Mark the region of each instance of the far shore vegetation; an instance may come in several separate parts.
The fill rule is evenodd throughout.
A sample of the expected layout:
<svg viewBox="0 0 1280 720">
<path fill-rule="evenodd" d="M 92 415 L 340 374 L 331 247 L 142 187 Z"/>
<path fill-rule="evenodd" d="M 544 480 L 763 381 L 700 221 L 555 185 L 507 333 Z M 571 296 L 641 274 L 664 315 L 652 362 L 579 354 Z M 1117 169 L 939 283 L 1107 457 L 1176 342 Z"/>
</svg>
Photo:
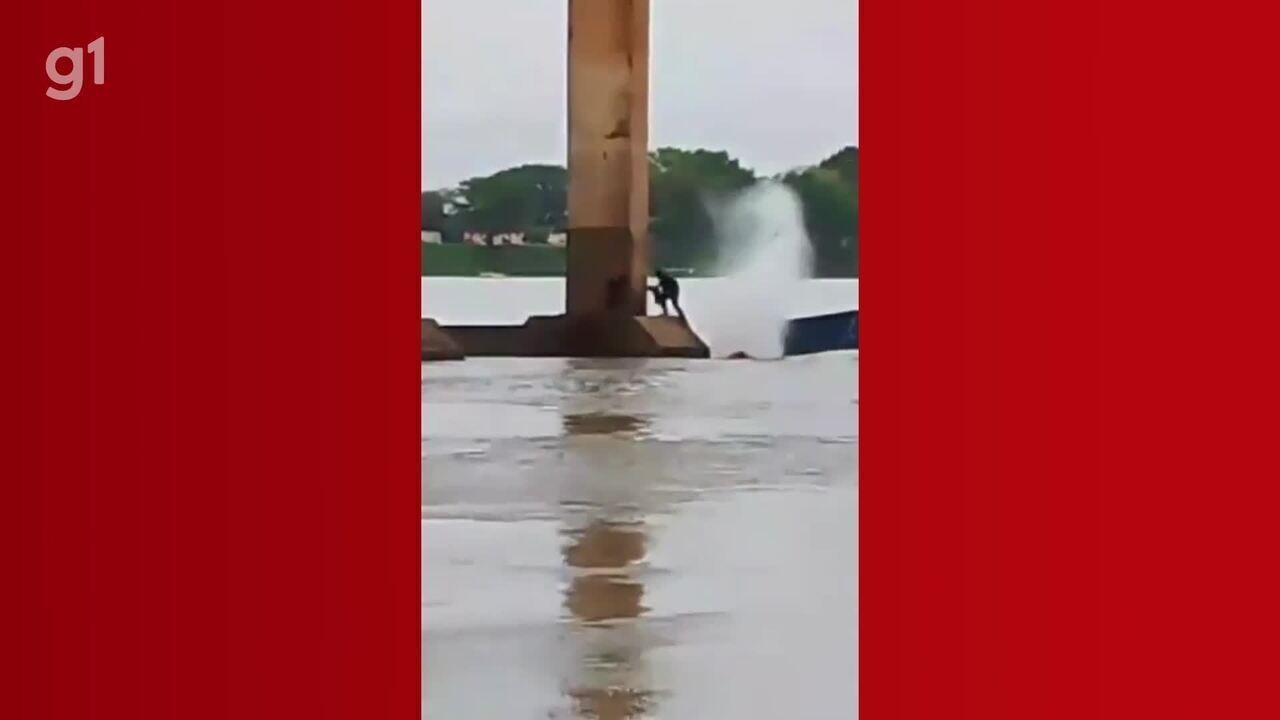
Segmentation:
<svg viewBox="0 0 1280 720">
<path fill-rule="evenodd" d="M 723 151 L 662 148 L 650 153 L 651 237 L 655 265 L 688 275 L 712 274 L 719 251 L 705 200 L 740 190 L 760 180 L 774 179 L 794 188 L 803 204 L 806 228 L 814 249 L 815 276 L 824 277 L 856 277 L 858 240 L 858 148 L 850 145 L 815 164 L 770 177 L 760 176 Z M 422 192 L 422 274 L 437 276 L 552 276 L 564 274 L 564 237 L 566 221 L 567 170 L 557 165 L 524 165 L 466 181 L 455 187 Z"/>
</svg>

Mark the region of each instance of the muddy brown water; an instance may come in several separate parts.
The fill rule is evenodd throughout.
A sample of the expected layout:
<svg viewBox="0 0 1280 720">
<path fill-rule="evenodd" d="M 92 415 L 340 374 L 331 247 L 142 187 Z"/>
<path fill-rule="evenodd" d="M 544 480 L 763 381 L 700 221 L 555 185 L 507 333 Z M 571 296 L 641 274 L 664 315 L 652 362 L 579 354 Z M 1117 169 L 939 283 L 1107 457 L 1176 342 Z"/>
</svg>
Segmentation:
<svg viewBox="0 0 1280 720">
<path fill-rule="evenodd" d="M 777 361 L 486 359 L 422 366 L 422 717 L 447 720 L 499 718 L 838 719 L 857 717 L 857 671 L 858 353 L 836 353 Z"/>
</svg>

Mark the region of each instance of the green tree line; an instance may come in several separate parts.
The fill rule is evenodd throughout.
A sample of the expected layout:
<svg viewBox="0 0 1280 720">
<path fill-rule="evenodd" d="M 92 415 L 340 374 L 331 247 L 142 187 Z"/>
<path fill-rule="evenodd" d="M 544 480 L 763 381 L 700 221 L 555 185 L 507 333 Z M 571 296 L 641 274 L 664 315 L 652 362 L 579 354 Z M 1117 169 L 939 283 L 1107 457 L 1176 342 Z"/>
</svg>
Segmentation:
<svg viewBox="0 0 1280 720">
<path fill-rule="evenodd" d="M 715 261 L 719 250 L 707 203 L 765 179 L 723 151 L 662 148 L 650 153 L 651 238 L 656 265 L 705 273 Z M 525 232 L 527 242 L 542 242 L 552 233 L 564 231 L 567 219 L 567 170 L 556 165 L 525 165 L 467 180 L 456 187 L 422 193 L 422 229 L 441 232 L 446 243 L 461 242 L 464 232 Z M 814 249 L 815 271 L 819 276 L 846 277 L 857 276 L 858 218 L 858 148 L 849 145 L 811 167 L 799 168 L 772 178 L 794 188 L 802 203 L 806 228 Z"/>
</svg>

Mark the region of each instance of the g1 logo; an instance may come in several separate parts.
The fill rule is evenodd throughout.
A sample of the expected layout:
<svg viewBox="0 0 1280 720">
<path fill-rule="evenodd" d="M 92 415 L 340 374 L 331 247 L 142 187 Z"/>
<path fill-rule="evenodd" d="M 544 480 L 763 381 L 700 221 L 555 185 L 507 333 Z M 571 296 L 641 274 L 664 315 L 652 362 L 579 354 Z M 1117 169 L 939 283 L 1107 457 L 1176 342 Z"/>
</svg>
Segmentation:
<svg viewBox="0 0 1280 720">
<path fill-rule="evenodd" d="M 46 95 L 54 100 L 69 101 L 78 96 L 82 88 L 84 80 L 84 48 L 75 48 L 61 47 L 52 51 L 47 57 L 45 67 L 49 79 L 52 84 L 46 91 Z M 93 63 L 93 84 L 103 86 L 105 74 L 104 38 L 100 37 L 86 47 Z M 59 70 L 59 62 L 68 59 L 72 65 L 68 73 Z"/>
</svg>

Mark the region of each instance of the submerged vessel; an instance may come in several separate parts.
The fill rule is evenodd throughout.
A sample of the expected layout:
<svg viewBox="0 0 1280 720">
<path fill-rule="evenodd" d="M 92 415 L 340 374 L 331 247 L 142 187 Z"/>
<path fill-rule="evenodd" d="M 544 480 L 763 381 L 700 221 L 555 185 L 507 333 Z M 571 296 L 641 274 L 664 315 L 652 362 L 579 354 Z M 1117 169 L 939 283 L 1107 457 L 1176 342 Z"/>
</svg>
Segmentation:
<svg viewBox="0 0 1280 720">
<path fill-rule="evenodd" d="M 838 350 L 858 350 L 858 310 L 840 312 L 792 319 L 788 321 L 784 335 L 783 352 L 785 356 L 803 355 Z"/>
</svg>

